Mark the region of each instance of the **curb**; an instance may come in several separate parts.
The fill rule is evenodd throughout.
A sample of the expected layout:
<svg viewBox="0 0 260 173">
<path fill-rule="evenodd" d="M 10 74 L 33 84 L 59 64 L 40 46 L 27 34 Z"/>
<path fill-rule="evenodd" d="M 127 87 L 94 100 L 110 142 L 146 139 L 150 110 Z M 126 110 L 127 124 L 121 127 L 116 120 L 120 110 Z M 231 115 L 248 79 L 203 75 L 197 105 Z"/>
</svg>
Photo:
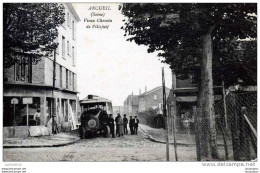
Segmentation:
<svg viewBox="0 0 260 173">
<path fill-rule="evenodd" d="M 63 143 L 58 144 L 46 145 L 18 145 L 20 146 L 16 145 L 18 146 L 14 145 L 3 145 L 3 148 L 41 148 L 54 147 L 58 147 L 70 145 L 74 143 L 75 143 L 81 139 L 79 137 L 77 140 L 77 137 L 74 141 Z"/>
<path fill-rule="evenodd" d="M 159 143 L 166 144 L 166 142 L 164 141 L 159 140 L 155 138 L 150 135 L 143 129 L 139 126 L 142 132 L 146 137 L 147 135 L 147 137 L 150 141 Z M 196 144 L 192 144 L 178 143 L 178 142 L 175 144 L 182 146 L 196 146 Z M 217 144 L 218 146 L 222 146 L 223 148 L 224 144 Z M 174 145 L 174 143 L 170 142 L 169 143 L 169 144 Z"/>
<path fill-rule="evenodd" d="M 141 130 L 143 134 L 147 136 L 147 137 L 150 141 L 159 143 L 166 144 L 166 142 L 159 140 L 155 138 L 150 135 L 144 130 L 140 127 Z M 188 144 L 180 143 L 176 143 L 177 145 L 188 146 L 195 146 L 195 144 Z M 174 143 L 170 143 L 168 144 L 174 145 Z"/>
</svg>

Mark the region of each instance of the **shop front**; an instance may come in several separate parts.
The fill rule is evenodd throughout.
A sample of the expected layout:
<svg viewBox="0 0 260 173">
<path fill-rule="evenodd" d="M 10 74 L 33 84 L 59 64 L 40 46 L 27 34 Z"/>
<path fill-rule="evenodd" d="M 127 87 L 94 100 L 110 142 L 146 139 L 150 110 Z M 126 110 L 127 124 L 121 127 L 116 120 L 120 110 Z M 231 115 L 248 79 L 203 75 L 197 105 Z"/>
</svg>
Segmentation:
<svg viewBox="0 0 260 173">
<path fill-rule="evenodd" d="M 32 134 L 37 136 L 46 135 L 63 131 L 69 131 L 78 128 L 77 113 L 77 97 L 76 93 L 69 92 L 63 91 L 58 90 L 53 92 L 51 88 L 37 87 L 26 87 L 24 86 L 20 87 L 11 86 L 4 88 L 3 107 L 3 115 L 4 137 L 23 137 L 32 136 Z M 55 131 L 54 133 L 52 127 L 54 124 Z M 34 133 L 35 129 L 39 133 Z M 54 123 L 51 122 L 54 118 Z M 29 130 L 34 128 L 34 131 Z"/>
</svg>

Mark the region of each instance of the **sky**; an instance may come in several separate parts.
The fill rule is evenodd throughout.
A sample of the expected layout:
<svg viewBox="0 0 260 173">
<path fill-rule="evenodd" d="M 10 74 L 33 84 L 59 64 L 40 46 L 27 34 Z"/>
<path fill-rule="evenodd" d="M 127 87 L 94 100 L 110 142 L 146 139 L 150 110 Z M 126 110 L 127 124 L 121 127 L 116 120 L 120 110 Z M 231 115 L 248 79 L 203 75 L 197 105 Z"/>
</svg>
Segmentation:
<svg viewBox="0 0 260 173">
<path fill-rule="evenodd" d="M 138 95 L 141 88 L 141 93 L 143 93 L 146 85 L 148 91 L 158 86 L 162 86 L 162 72 L 161 68 L 164 67 L 165 73 L 165 81 L 166 87 L 171 88 L 171 72 L 168 65 L 160 62 L 157 56 L 158 53 L 147 53 L 147 46 L 140 46 L 133 42 L 126 41 L 127 37 L 124 37 L 124 30 L 120 29 L 123 25 L 123 21 L 124 17 L 118 9 L 118 4 L 114 3 L 75 3 L 73 5 L 81 20 L 77 25 L 77 62 L 76 60 L 78 79 L 77 83 L 80 100 L 90 94 L 97 95 L 112 100 L 113 106 L 122 106 L 127 96 L 131 94 Z M 109 25 L 108 29 L 92 28 L 93 24 L 102 24 L 102 22 L 84 22 L 84 18 L 93 20 L 101 19 L 109 19 L 113 22 L 106 22 L 102 25 Z M 110 6 L 110 10 L 99 11 L 89 10 L 89 6 Z M 105 13 L 105 17 L 91 16 L 92 11 L 101 14 Z M 86 28 L 87 24 L 91 26 L 90 28 Z"/>
</svg>

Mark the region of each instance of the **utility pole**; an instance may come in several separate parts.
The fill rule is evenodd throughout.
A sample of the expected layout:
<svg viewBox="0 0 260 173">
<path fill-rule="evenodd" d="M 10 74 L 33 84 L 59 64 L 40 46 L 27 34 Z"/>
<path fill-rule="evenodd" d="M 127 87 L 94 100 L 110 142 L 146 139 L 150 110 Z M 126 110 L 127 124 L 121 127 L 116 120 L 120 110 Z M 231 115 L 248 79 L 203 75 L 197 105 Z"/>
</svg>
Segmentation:
<svg viewBox="0 0 260 173">
<path fill-rule="evenodd" d="M 166 100 L 165 85 L 164 70 L 163 66 L 162 69 L 162 80 L 163 96 L 163 115 L 165 119 L 165 124 L 166 136 L 165 134 L 166 142 L 166 160 L 169 161 L 169 135 L 168 128 L 169 130 L 168 123 L 168 118 L 166 110 Z"/>
<path fill-rule="evenodd" d="M 172 71 L 172 87 L 173 97 L 174 105 L 173 103 L 174 108 L 173 115 L 173 125 L 172 130 L 173 130 L 174 146 L 175 156 L 175 160 L 178 161 L 177 149 L 176 134 L 176 111 L 177 113 L 176 109 L 177 105 L 176 104 L 176 96 L 175 92 L 176 88 L 176 76 L 173 70 Z"/>
<path fill-rule="evenodd" d="M 52 102 L 51 106 L 52 108 L 52 112 L 51 110 L 52 116 L 51 116 L 52 118 L 52 134 L 54 134 L 54 132 L 55 128 L 54 130 L 55 123 L 54 125 L 55 110 L 55 101 L 54 94 L 55 86 L 56 70 L 56 49 L 54 49 L 54 53 L 53 68 L 53 84 L 52 95 L 52 99 L 51 103 Z"/>
</svg>

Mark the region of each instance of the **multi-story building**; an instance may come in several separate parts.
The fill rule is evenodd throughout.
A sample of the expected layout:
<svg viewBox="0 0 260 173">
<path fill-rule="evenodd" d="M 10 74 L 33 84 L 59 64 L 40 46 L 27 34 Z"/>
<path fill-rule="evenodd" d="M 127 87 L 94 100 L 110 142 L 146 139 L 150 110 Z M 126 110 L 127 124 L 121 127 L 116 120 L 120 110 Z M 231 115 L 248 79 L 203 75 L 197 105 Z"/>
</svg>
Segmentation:
<svg viewBox="0 0 260 173">
<path fill-rule="evenodd" d="M 145 91 L 143 94 L 139 95 L 138 112 L 143 112 L 148 110 L 152 108 L 153 109 L 159 108 L 159 111 L 162 106 L 161 106 L 163 103 L 163 90 L 162 86 L 159 86 L 149 91 Z M 166 87 L 165 88 L 166 97 L 168 97 L 170 89 Z"/>
<path fill-rule="evenodd" d="M 128 96 L 124 102 L 124 113 L 128 114 L 126 115 L 130 115 L 134 116 L 139 114 L 138 113 L 146 111 L 150 109 L 158 109 L 158 114 L 162 113 L 161 112 L 162 105 L 163 101 L 163 91 L 162 86 L 160 86 L 148 91 L 147 90 L 146 86 L 145 88 L 145 92 L 141 94 L 141 90 L 139 95 L 128 95 Z M 166 97 L 168 97 L 170 90 L 169 88 L 165 87 Z"/>
<path fill-rule="evenodd" d="M 32 101 L 28 106 L 29 119 L 31 119 L 37 110 L 40 110 L 41 117 L 40 118 L 40 125 L 47 125 L 48 122 L 52 114 L 52 104 L 54 104 L 56 120 L 59 126 L 65 129 L 71 126 L 72 123 L 75 128 L 75 121 L 77 113 L 77 70 L 76 61 L 77 53 L 76 55 L 77 45 L 77 24 L 80 20 L 78 15 L 72 5 L 73 4 L 66 3 L 64 5 L 65 21 L 62 25 L 58 27 L 58 36 L 56 40 L 59 44 L 55 56 L 56 62 L 54 62 L 54 54 L 50 57 L 42 57 L 38 63 L 34 64 L 31 62 L 27 63 L 23 63 L 27 57 L 21 57 L 20 59 L 21 63 L 17 63 L 9 68 L 4 68 L 4 126 L 9 126 L 13 125 L 14 115 L 14 105 L 10 103 L 13 98 L 18 99 L 18 104 L 15 105 L 15 120 L 16 124 L 23 124 L 24 117 L 27 115 L 27 107 L 24 103 L 24 98 L 28 98 Z M 55 77 L 55 85 L 53 88 L 53 78 Z M 53 75 L 55 70 L 55 76 Z"/>
<path fill-rule="evenodd" d="M 133 95 L 133 92 L 130 96 L 129 94 L 128 96 L 124 102 L 124 114 L 126 114 L 128 116 L 134 116 L 138 114 L 138 95 Z"/>
</svg>

